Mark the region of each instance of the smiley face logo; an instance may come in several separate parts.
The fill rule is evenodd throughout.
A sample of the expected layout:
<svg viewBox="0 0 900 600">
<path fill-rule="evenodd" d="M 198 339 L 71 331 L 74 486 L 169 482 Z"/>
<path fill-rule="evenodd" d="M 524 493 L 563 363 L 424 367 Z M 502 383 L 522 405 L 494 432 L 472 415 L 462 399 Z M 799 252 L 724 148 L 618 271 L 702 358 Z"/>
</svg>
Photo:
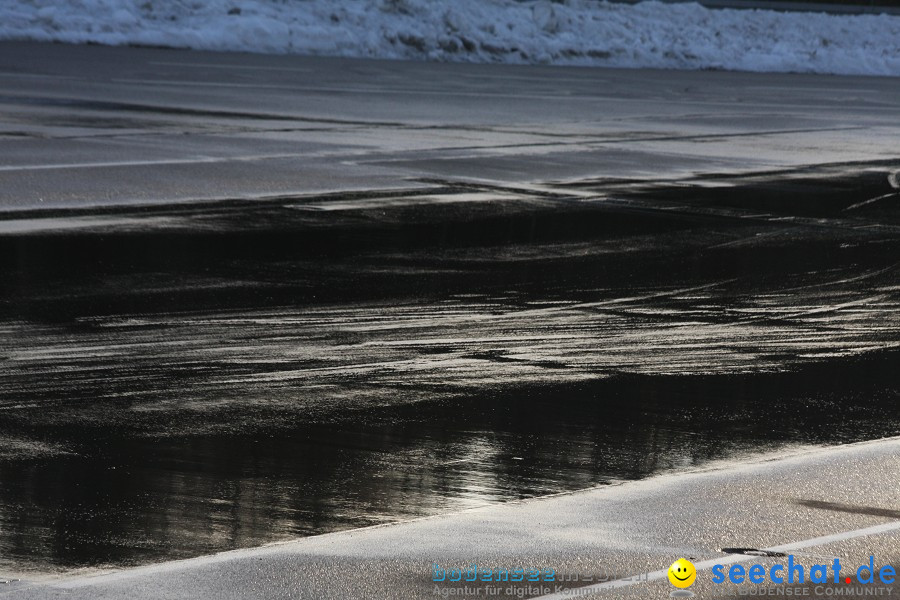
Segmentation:
<svg viewBox="0 0 900 600">
<path fill-rule="evenodd" d="M 673 586 L 680 588 L 686 588 L 692 585 L 696 578 L 696 570 L 693 564 L 684 558 L 680 558 L 670 566 L 667 573 L 669 579 Z"/>
</svg>

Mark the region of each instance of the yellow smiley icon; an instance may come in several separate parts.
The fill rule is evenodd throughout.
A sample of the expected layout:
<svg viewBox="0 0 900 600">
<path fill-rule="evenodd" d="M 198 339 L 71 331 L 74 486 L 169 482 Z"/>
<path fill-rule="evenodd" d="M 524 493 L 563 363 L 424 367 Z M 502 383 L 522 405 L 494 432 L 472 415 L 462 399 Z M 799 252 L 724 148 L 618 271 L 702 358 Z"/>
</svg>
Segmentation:
<svg viewBox="0 0 900 600">
<path fill-rule="evenodd" d="M 680 588 L 686 588 L 692 585 L 696 578 L 696 570 L 693 564 L 684 558 L 680 558 L 670 566 L 667 574 L 669 579 L 673 586 Z"/>
</svg>

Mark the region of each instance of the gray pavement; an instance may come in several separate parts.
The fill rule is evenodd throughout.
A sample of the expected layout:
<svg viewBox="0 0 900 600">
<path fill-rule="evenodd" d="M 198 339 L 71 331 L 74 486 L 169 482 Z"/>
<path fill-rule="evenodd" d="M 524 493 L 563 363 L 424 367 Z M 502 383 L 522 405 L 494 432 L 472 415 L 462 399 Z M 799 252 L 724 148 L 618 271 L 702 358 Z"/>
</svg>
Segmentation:
<svg viewBox="0 0 900 600">
<path fill-rule="evenodd" d="M 391 190 L 434 186 L 433 180 L 475 180 L 517 185 L 602 177 L 669 178 L 695 173 L 742 172 L 816 164 L 896 159 L 900 81 L 890 78 L 416 63 L 2 42 L 0 54 L 0 211 L 300 196 L 352 190 Z"/>
<path fill-rule="evenodd" d="M 673 588 L 663 577 L 623 586 L 613 580 L 665 570 L 677 557 L 689 557 L 701 569 L 691 590 L 702 599 L 737 593 L 738 585 L 714 586 L 709 563 L 743 560 L 747 565 L 785 563 L 785 559 L 724 554 L 720 548 L 778 548 L 808 568 L 840 559 L 846 575 L 874 555 L 876 567 L 896 562 L 900 540 L 900 438 L 821 449 L 798 448 L 747 460 L 716 464 L 699 471 L 658 476 L 642 481 L 390 525 L 307 538 L 294 542 L 105 574 L 14 582 L 0 589 L 3 599 L 200 598 L 447 598 L 460 584 L 434 583 L 434 564 L 444 570 L 469 566 L 554 569 L 560 578 L 573 574 L 595 580 L 516 587 L 526 597 L 665 598 Z M 900 594 L 900 586 L 868 584 L 882 595 Z M 518 592 L 503 587 L 498 597 L 515 597 Z M 582 592 L 556 592 L 556 584 Z M 487 584 L 467 584 L 474 589 Z"/>
</svg>

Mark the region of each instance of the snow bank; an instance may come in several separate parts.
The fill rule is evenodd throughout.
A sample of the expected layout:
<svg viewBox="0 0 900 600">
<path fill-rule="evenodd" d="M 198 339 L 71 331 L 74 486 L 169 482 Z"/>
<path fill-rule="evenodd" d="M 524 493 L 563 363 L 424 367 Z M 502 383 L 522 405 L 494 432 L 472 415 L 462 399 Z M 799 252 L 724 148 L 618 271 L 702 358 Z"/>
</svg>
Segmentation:
<svg viewBox="0 0 900 600">
<path fill-rule="evenodd" d="M 883 15 L 839 16 L 754 10 L 709 10 L 698 5 L 649 2 L 632 5 L 583 0 L 550 1 L 478 0 L 150 0 L 0 0 L 0 39 L 156 45 L 199 49 L 470 62 L 495 62 L 698 69 L 900 75 L 900 17 Z"/>
</svg>

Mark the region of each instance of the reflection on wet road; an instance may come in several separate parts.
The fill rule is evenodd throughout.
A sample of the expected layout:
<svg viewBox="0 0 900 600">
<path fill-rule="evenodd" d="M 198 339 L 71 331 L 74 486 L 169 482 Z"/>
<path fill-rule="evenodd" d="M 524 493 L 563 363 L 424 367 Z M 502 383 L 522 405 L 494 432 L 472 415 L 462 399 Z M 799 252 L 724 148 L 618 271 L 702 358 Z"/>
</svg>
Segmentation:
<svg viewBox="0 0 900 600">
<path fill-rule="evenodd" d="M 152 209 L 124 214 L 66 214 L 0 219 L 0 567 L 11 570 L 131 564 L 208 552 L 584 487 L 789 444 L 842 442 L 900 433 L 896 364 L 900 336 L 900 212 L 885 170 L 843 168 L 824 172 L 690 180 L 667 185 L 596 181 L 518 191 L 439 182 L 427 192 Z"/>
</svg>

